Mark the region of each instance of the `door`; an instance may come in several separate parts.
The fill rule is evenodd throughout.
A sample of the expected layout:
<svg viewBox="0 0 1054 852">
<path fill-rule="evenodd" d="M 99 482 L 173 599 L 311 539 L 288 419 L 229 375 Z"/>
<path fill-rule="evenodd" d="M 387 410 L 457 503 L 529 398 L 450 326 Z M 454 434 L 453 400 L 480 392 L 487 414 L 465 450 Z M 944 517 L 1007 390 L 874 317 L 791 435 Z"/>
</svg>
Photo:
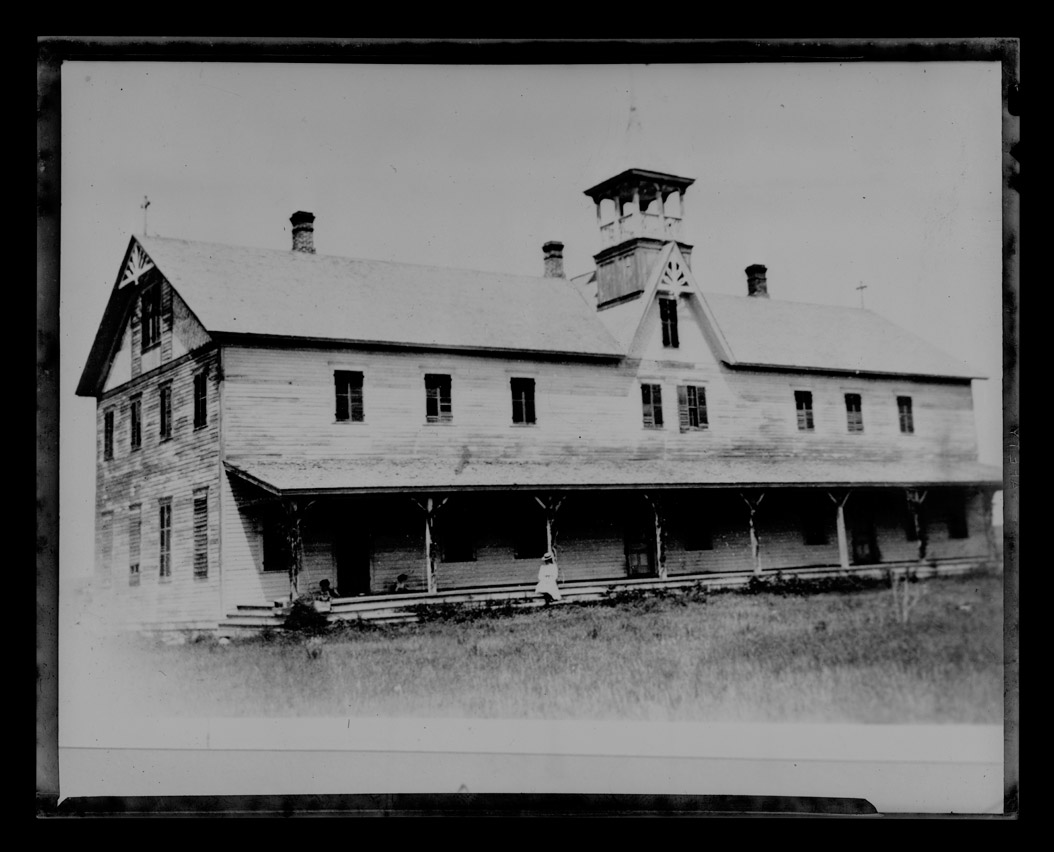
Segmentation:
<svg viewBox="0 0 1054 852">
<path fill-rule="evenodd" d="M 650 576 L 655 574 L 654 553 L 654 525 L 645 506 L 633 504 L 636 511 L 627 513 L 624 523 L 626 564 L 628 576 Z"/>
<path fill-rule="evenodd" d="M 872 502 L 863 495 L 854 495 L 846 507 L 851 535 L 853 564 L 874 564 L 880 562 L 880 555 L 877 543 L 874 508 Z"/>
<path fill-rule="evenodd" d="M 335 543 L 335 550 L 337 573 L 335 585 L 342 597 L 371 593 L 371 545 L 368 532 L 362 527 L 357 525 L 348 525 L 338 530 Z"/>
</svg>

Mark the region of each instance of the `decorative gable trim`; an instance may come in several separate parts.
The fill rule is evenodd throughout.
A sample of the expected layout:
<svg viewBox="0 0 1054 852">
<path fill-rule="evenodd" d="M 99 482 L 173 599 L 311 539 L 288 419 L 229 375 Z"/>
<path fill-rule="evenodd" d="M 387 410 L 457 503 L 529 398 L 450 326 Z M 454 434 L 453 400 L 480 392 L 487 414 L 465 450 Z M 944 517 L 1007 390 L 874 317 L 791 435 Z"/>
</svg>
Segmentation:
<svg viewBox="0 0 1054 852">
<path fill-rule="evenodd" d="M 664 248 L 653 270 L 641 299 L 642 308 L 637 327 L 628 350 L 629 357 L 637 357 L 646 345 L 645 320 L 655 304 L 660 293 L 676 296 L 691 295 L 697 315 L 707 340 L 715 346 L 718 358 L 729 364 L 735 364 L 729 345 L 722 334 L 714 316 L 677 243 L 671 241 Z"/>
<path fill-rule="evenodd" d="M 137 284 L 144 274 L 156 267 L 145 251 L 133 238 L 127 257 L 122 276 L 117 285 L 118 289 Z"/>
</svg>

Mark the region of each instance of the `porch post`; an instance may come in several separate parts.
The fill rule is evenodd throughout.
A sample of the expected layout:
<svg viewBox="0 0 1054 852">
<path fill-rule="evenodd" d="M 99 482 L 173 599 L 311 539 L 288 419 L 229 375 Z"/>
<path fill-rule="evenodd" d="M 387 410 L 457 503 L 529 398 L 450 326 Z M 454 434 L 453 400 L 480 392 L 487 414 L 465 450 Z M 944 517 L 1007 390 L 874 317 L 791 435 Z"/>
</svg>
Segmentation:
<svg viewBox="0 0 1054 852">
<path fill-rule="evenodd" d="M 760 548 L 760 542 L 755 523 L 755 514 L 765 495 L 763 490 L 759 495 L 756 500 L 752 500 L 744 492 L 740 492 L 740 495 L 748 507 L 749 513 L 748 519 L 752 557 L 754 565 L 754 573 L 760 575 L 761 571 Z"/>
<path fill-rule="evenodd" d="M 922 515 L 922 506 L 928 492 L 915 489 L 906 489 L 906 495 L 908 504 L 918 541 L 918 560 L 921 562 L 925 560 L 928 546 L 928 539 L 925 521 Z"/>
<path fill-rule="evenodd" d="M 845 571 L 849 570 L 849 562 L 847 534 L 844 515 L 844 507 L 850 496 L 851 492 L 847 489 L 843 498 L 839 499 L 834 492 L 828 492 L 828 496 L 836 506 L 836 524 L 839 553 L 839 561 L 841 569 Z"/>
<path fill-rule="evenodd" d="M 661 495 L 650 496 L 645 493 L 644 497 L 649 503 L 653 511 L 655 542 L 655 548 L 657 575 L 659 579 L 667 579 L 666 560 L 666 528 Z"/>
<path fill-rule="evenodd" d="M 535 499 L 545 513 L 547 544 L 547 550 L 553 554 L 554 563 L 557 567 L 559 578 L 559 564 L 555 543 L 557 535 L 556 519 L 558 510 L 566 498 L 558 498 L 552 494 L 547 494 L 544 498 L 535 496 Z"/>
<path fill-rule="evenodd" d="M 303 511 L 295 500 L 286 500 L 282 503 L 285 525 L 285 534 L 289 552 L 289 576 L 290 586 L 289 599 L 291 603 L 299 596 L 299 577 L 303 567 L 303 546 L 301 526 Z"/>
<path fill-rule="evenodd" d="M 424 514 L 425 526 L 424 530 L 425 556 L 425 570 L 426 588 L 428 594 L 437 594 L 436 564 L 438 553 L 438 547 L 435 532 L 435 516 L 439 509 L 446 504 L 448 497 L 436 503 L 434 499 L 430 494 L 423 503 L 415 499 L 411 498 Z"/>
</svg>

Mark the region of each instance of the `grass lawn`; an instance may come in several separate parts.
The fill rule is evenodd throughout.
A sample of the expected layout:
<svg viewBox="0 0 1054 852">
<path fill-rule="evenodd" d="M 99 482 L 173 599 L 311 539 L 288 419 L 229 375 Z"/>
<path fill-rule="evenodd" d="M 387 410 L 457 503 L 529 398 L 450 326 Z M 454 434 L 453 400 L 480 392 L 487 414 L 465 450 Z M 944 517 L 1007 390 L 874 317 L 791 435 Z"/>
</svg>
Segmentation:
<svg viewBox="0 0 1054 852">
<path fill-rule="evenodd" d="M 929 579 L 918 586 L 926 590 L 905 625 L 897 618 L 890 589 L 798 595 L 720 593 L 640 597 L 614 605 L 576 604 L 463 620 L 341 630 L 314 640 L 283 634 L 220 645 L 213 641 L 171 646 L 139 637 L 78 646 L 73 663 L 95 697 L 127 712 L 156 716 L 387 716 L 786 722 L 1003 723 L 1002 579 L 997 575 Z"/>
</svg>

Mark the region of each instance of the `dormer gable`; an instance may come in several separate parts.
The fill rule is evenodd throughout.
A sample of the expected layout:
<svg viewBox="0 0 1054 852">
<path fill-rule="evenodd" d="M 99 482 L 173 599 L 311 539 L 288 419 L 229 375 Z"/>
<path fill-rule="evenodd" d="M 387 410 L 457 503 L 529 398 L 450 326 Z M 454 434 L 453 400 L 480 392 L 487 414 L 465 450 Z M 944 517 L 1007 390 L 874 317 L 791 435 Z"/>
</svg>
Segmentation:
<svg viewBox="0 0 1054 852">
<path fill-rule="evenodd" d="M 131 237 L 77 390 L 78 395 L 93 396 L 107 392 L 209 343 L 209 335 L 136 237 Z"/>
</svg>

